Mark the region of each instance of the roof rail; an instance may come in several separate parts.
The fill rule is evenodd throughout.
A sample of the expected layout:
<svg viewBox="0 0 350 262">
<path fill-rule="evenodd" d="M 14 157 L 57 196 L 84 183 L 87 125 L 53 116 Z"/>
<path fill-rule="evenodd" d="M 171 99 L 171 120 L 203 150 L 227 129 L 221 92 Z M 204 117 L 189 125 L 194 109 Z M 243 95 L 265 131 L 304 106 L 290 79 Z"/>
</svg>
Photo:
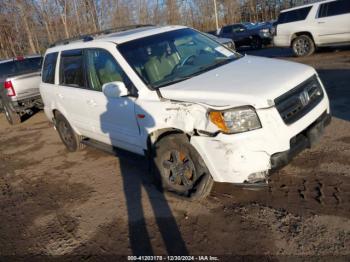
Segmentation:
<svg viewBox="0 0 350 262">
<path fill-rule="evenodd" d="M 100 31 L 98 31 L 91 33 L 83 35 L 81 35 L 57 41 L 50 45 L 49 47 L 52 47 L 60 45 L 65 45 L 70 43 L 76 41 L 82 40 L 83 42 L 92 41 L 96 36 L 103 35 L 107 35 L 113 33 L 125 31 L 138 28 L 144 27 L 155 26 L 152 24 L 138 24 L 134 25 L 124 26 L 111 28 Z"/>
</svg>

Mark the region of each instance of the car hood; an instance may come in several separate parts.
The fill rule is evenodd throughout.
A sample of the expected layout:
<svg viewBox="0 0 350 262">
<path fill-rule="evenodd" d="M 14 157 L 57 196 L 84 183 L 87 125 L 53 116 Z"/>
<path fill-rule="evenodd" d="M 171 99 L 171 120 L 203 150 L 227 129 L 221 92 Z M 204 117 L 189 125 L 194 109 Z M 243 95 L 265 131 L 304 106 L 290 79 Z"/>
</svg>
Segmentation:
<svg viewBox="0 0 350 262">
<path fill-rule="evenodd" d="M 283 94 L 292 89 L 316 73 L 312 67 L 297 63 L 288 61 L 250 56 L 247 55 L 242 58 L 184 81 L 164 87 L 160 89 L 162 96 L 167 99 L 204 104 L 214 107 L 232 107 L 250 105 L 256 108 L 265 108 L 273 105 L 273 100 Z"/>
</svg>

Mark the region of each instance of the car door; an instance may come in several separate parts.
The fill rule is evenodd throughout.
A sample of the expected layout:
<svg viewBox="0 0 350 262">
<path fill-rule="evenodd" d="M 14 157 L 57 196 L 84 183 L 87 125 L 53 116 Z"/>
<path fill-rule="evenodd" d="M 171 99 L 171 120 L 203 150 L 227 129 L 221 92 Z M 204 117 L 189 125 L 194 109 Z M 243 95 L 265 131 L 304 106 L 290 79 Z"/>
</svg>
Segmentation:
<svg viewBox="0 0 350 262">
<path fill-rule="evenodd" d="M 233 37 L 232 26 L 226 26 L 222 28 L 222 32 L 221 32 L 220 36 L 224 38 L 228 38 L 232 39 Z"/>
<path fill-rule="evenodd" d="M 88 107 L 88 103 L 91 103 L 88 97 L 87 82 L 84 67 L 84 57 L 82 49 L 76 49 L 72 50 L 61 51 L 60 63 L 59 85 L 56 90 L 57 102 L 57 107 L 66 118 L 75 130 L 82 135 L 87 136 L 91 134 L 92 129 L 90 121 L 90 116 L 87 111 Z"/>
<path fill-rule="evenodd" d="M 88 111 L 89 116 L 93 130 L 93 133 L 90 137 L 102 142 L 137 153 L 143 154 L 143 150 L 141 146 L 140 133 L 135 113 L 136 90 L 132 83 L 115 59 L 107 50 L 96 48 L 85 50 L 87 78 L 89 83 L 90 93 L 87 98 L 91 100 Z M 114 98 L 106 97 L 102 90 L 102 85 L 110 82 L 122 81 L 129 90 L 129 96 Z"/>
<path fill-rule="evenodd" d="M 249 33 L 247 29 L 244 26 L 240 25 L 234 25 L 232 29 L 233 31 L 233 39 L 236 44 L 237 41 L 238 45 L 249 45 L 250 43 Z"/>
<path fill-rule="evenodd" d="M 44 109 L 47 115 L 50 119 L 52 117 L 51 112 L 52 108 L 50 103 L 45 101 L 55 101 L 56 99 L 55 95 L 56 95 L 57 90 L 58 86 L 58 82 L 54 79 L 56 79 L 56 71 L 59 72 L 56 68 L 58 57 L 58 52 L 53 52 L 51 53 L 47 53 L 44 60 L 42 71 L 42 80 L 40 84 L 40 92 L 42 99 L 44 103 Z"/>
<path fill-rule="evenodd" d="M 350 0 L 339 0 L 325 3 L 320 5 L 317 16 L 315 20 L 315 26 L 318 37 L 319 44 L 333 44 L 345 42 L 350 42 Z"/>
</svg>

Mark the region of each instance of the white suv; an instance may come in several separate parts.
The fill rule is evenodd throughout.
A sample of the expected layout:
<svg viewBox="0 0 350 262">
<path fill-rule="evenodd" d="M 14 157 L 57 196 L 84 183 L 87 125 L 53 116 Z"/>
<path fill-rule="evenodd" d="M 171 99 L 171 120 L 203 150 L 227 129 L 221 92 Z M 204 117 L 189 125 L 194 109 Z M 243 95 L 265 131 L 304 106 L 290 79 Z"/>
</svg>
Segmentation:
<svg viewBox="0 0 350 262">
<path fill-rule="evenodd" d="M 277 28 L 275 29 L 274 44 L 275 46 L 284 47 L 292 47 L 296 56 L 306 56 L 312 54 L 317 47 L 343 45 L 350 45 L 350 0 L 328 0 L 281 11 L 277 23 Z"/>
<path fill-rule="evenodd" d="M 267 181 L 269 172 L 284 165 L 296 154 L 315 143 L 330 120 L 329 101 L 325 90 L 315 70 L 311 67 L 297 63 L 250 56 L 243 56 L 228 49 L 196 30 L 181 26 L 148 26 L 95 37 L 87 37 L 82 40 L 57 45 L 47 50 L 44 62 L 40 90 L 45 105 L 44 109 L 47 116 L 54 124 L 63 142 L 70 151 L 77 151 L 83 143 L 104 148 L 119 148 L 150 157 L 150 161 L 154 161 L 154 175 L 164 188 L 192 199 L 204 198 L 210 191 L 214 181 L 221 182 L 254 184 Z"/>
</svg>

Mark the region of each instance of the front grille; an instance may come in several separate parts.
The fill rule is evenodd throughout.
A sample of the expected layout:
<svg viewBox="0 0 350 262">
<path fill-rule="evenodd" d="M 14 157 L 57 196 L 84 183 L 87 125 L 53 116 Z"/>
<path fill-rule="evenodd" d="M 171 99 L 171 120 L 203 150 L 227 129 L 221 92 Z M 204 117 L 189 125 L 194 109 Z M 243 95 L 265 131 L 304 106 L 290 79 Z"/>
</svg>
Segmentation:
<svg viewBox="0 0 350 262">
<path fill-rule="evenodd" d="M 274 100 L 277 109 L 281 116 L 283 120 L 286 124 L 292 124 L 312 110 L 322 99 L 324 97 L 324 93 L 320 84 L 316 76 L 316 74 L 293 89 L 279 97 Z"/>
</svg>

